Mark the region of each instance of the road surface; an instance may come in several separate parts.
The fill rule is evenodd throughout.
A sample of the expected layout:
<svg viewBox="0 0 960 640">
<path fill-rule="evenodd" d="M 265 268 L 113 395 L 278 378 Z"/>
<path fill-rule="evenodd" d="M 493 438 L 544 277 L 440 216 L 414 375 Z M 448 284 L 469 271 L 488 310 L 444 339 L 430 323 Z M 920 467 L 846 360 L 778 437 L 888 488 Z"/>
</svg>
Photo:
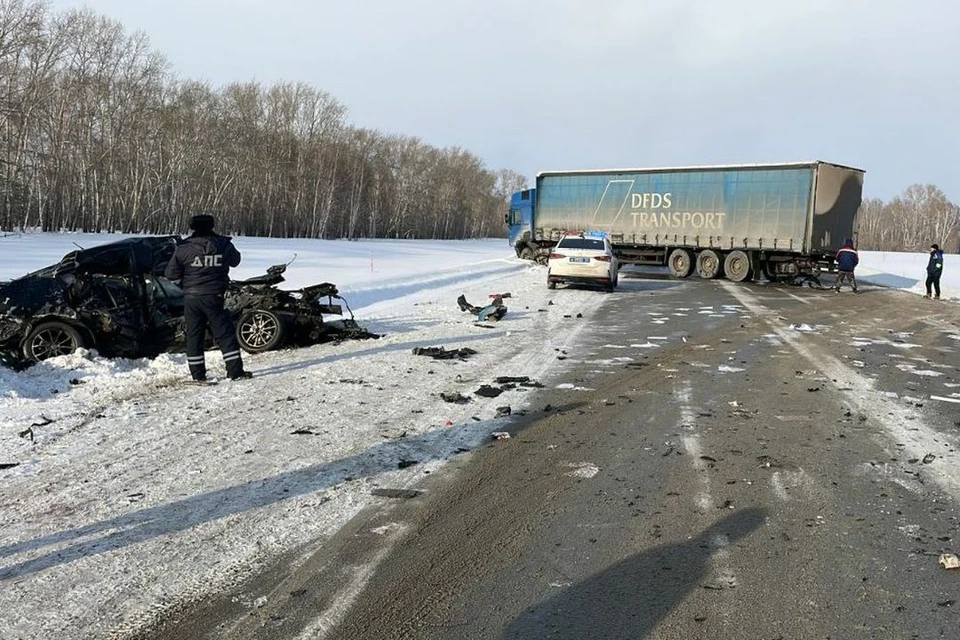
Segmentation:
<svg viewBox="0 0 960 640">
<path fill-rule="evenodd" d="M 511 422 L 509 439 L 497 440 L 450 463 L 444 472 L 426 477 L 416 498 L 390 500 L 359 515 L 336 537 L 296 551 L 268 573 L 233 593 L 199 604 L 144 637 L 156 638 L 503 639 L 752 639 L 957 638 L 960 570 L 945 570 L 938 562 L 941 552 L 960 552 L 960 458 L 955 451 L 960 434 L 960 336 L 957 306 L 867 286 L 858 295 L 772 285 L 625 276 L 577 351 L 556 354 L 565 360 L 525 414 Z"/>
</svg>

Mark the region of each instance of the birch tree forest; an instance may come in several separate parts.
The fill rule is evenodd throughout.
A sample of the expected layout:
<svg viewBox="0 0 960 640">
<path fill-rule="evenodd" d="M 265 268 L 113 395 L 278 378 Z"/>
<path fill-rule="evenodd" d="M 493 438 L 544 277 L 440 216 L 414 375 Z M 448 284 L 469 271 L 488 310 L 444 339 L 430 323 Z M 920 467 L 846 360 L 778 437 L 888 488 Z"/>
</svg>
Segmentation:
<svg viewBox="0 0 960 640">
<path fill-rule="evenodd" d="M 86 9 L 55 13 L 41 0 L 0 0 L 0 231 L 19 229 L 106 231 L 153 234 L 184 231 L 190 216 L 199 212 L 216 214 L 223 232 L 254 236 L 334 238 L 386 237 L 446 239 L 505 235 L 503 218 L 509 193 L 524 186 L 525 178 L 512 170 L 489 170 L 478 157 L 459 147 L 435 148 L 413 137 L 350 126 L 345 106 L 323 90 L 301 83 L 236 83 L 220 87 L 178 78 L 142 33 L 130 34 L 117 22 Z"/>
</svg>

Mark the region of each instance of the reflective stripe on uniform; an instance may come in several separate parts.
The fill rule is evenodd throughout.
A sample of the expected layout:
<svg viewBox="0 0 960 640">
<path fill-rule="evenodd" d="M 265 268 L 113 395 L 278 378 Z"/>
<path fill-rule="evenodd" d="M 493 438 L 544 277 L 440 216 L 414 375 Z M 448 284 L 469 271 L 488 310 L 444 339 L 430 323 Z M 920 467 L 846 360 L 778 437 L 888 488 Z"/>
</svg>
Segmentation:
<svg viewBox="0 0 960 640">
<path fill-rule="evenodd" d="M 228 352 L 223 353 L 223 359 L 225 362 L 235 360 L 241 358 L 241 353 L 238 349 L 234 351 Z"/>
<path fill-rule="evenodd" d="M 200 356 L 188 356 L 187 359 L 188 364 L 203 363 L 205 359 L 206 358 L 202 355 Z"/>
</svg>

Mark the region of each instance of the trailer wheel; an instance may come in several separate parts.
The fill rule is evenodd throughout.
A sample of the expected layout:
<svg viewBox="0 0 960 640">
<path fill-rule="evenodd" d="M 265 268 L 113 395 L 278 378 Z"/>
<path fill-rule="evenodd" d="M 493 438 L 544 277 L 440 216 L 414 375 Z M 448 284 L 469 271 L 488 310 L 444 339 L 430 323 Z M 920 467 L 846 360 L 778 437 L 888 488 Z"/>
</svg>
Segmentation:
<svg viewBox="0 0 960 640">
<path fill-rule="evenodd" d="M 706 279 L 713 279 L 719 276 L 721 271 L 721 261 L 717 253 L 707 248 L 698 254 L 696 263 L 696 267 L 699 277 Z"/>
<path fill-rule="evenodd" d="M 690 253 L 687 249 L 676 248 L 670 254 L 668 260 L 668 265 L 671 275 L 678 278 L 686 278 L 692 273 L 693 267 L 693 261 Z"/>
<path fill-rule="evenodd" d="M 724 261 L 724 272 L 729 280 L 736 282 L 741 282 L 748 279 L 750 275 L 751 268 L 749 256 L 744 251 L 736 250 L 728 254 Z"/>
<path fill-rule="evenodd" d="M 534 251 L 529 247 L 524 247 L 520 252 L 519 257 L 524 260 L 534 260 Z"/>
</svg>

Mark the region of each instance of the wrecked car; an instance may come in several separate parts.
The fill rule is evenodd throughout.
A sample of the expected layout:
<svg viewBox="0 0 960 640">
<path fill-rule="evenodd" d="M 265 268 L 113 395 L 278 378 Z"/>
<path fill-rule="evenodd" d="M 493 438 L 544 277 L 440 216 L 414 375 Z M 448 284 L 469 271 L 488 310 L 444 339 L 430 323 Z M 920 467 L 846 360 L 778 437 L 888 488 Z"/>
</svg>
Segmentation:
<svg viewBox="0 0 960 640">
<path fill-rule="evenodd" d="M 131 238 L 69 253 L 58 263 L 0 285 L 0 362 L 16 367 L 72 352 L 78 348 L 91 348 L 108 357 L 153 357 L 165 351 L 182 351 L 185 343 L 182 290 L 162 274 L 180 239 L 178 235 Z M 252 354 L 288 345 L 302 346 L 338 339 L 376 337 L 359 327 L 352 316 L 330 324 L 324 320 L 324 315 L 343 315 L 343 306 L 332 301 L 338 299 L 345 305 L 334 284 L 324 283 L 289 292 L 277 288 L 287 265 L 276 265 L 260 276 L 231 283 L 225 295 L 225 307 L 232 313 L 241 347 Z"/>
</svg>

